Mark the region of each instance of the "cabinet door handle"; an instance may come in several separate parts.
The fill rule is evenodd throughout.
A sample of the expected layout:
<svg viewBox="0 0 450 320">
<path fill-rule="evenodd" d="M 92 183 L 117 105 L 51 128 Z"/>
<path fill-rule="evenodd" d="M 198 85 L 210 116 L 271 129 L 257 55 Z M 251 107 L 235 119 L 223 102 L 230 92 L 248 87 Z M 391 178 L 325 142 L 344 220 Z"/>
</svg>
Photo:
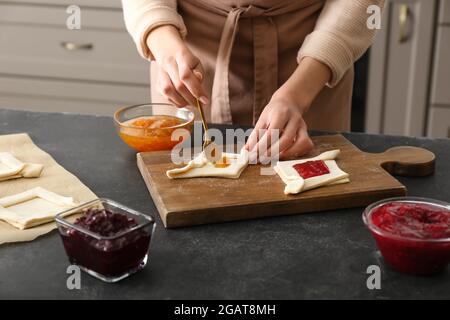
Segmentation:
<svg viewBox="0 0 450 320">
<path fill-rule="evenodd" d="M 91 43 L 87 43 L 81 44 L 73 42 L 62 42 L 61 45 L 63 48 L 69 51 L 89 50 L 92 50 L 94 47 L 95 46 Z"/>
<path fill-rule="evenodd" d="M 409 16 L 410 12 L 408 4 L 401 4 L 399 10 L 399 42 L 400 44 L 405 43 L 408 39 L 407 31 Z"/>
</svg>

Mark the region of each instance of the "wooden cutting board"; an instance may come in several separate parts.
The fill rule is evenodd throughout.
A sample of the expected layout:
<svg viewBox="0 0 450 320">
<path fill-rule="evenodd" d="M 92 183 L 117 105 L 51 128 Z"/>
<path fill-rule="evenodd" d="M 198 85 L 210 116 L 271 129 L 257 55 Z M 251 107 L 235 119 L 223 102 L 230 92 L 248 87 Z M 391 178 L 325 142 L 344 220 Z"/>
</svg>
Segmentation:
<svg viewBox="0 0 450 320">
<path fill-rule="evenodd" d="M 246 168 L 239 179 L 202 178 L 170 180 L 165 174 L 166 170 L 176 167 L 171 161 L 170 151 L 139 153 L 137 157 L 138 166 L 164 224 L 168 228 L 255 218 L 365 206 L 375 201 L 389 197 L 406 195 L 406 187 L 390 175 L 425 176 L 434 173 L 435 155 L 427 150 L 414 147 L 394 147 L 382 153 L 374 154 L 363 152 L 341 135 L 314 136 L 315 149 L 308 157 L 330 150 L 337 149 L 342 151 L 336 162 L 345 172 L 349 173 L 350 183 L 323 187 L 295 195 L 283 195 L 285 185 L 277 175 L 260 175 L 260 165 L 251 165 Z"/>
</svg>

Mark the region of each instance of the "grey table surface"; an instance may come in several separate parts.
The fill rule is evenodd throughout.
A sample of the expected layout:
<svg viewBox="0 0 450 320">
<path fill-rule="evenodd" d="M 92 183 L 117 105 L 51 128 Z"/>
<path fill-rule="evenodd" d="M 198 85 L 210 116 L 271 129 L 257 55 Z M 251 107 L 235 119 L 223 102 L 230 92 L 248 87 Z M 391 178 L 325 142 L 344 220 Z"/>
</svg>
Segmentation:
<svg viewBox="0 0 450 320">
<path fill-rule="evenodd" d="M 158 223 L 150 251 L 148 266 L 141 272 L 117 284 L 105 284 L 83 273 L 80 290 L 68 290 L 66 285 L 68 261 L 57 231 L 29 243 L 0 245 L 0 298 L 117 299 L 290 299 L 354 298 L 371 299 L 410 298 L 450 298 L 450 270 L 433 277 L 416 277 L 396 273 L 384 265 L 371 236 L 364 226 L 361 218 L 362 208 L 263 219 L 169 230 L 164 229 L 145 185 L 136 166 L 135 153 L 122 143 L 116 134 L 111 118 L 87 116 L 0 110 L 0 134 L 27 132 L 38 146 L 49 153 L 62 165 L 77 176 L 99 196 L 111 198 L 155 217 Z M 428 197 L 450 201 L 450 139 L 434 140 L 349 133 L 345 136 L 364 151 L 378 152 L 395 145 L 413 145 L 427 148 L 437 155 L 436 175 L 424 178 L 398 178 L 409 188 L 409 195 Z M 382 271 L 381 290 L 368 290 L 366 268 L 371 265 L 379 265 Z"/>
</svg>

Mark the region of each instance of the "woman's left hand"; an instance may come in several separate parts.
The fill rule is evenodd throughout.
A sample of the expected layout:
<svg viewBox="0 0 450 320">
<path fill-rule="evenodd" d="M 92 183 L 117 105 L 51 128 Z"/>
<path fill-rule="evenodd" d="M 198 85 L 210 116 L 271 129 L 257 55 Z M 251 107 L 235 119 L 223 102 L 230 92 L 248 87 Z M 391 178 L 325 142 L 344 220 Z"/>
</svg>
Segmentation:
<svg viewBox="0 0 450 320">
<path fill-rule="evenodd" d="M 274 93 L 270 101 L 263 111 L 255 127 L 246 144 L 246 149 L 250 151 L 249 161 L 254 164 L 256 159 L 264 163 L 269 159 L 298 157 L 310 151 L 313 147 L 313 143 L 308 134 L 307 127 L 302 115 L 308 110 L 310 106 L 329 80 L 331 76 L 331 71 L 326 65 L 319 61 L 309 57 L 305 57 L 300 62 L 297 68 L 287 81 Z M 279 135 L 279 140 L 275 139 L 272 141 L 271 132 L 277 136 L 277 130 Z"/>
<path fill-rule="evenodd" d="M 285 158 L 298 157 L 310 151 L 313 147 L 313 143 L 308 134 L 307 130 L 307 126 L 303 118 L 303 112 L 310 106 L 303 106 L 299 104 L 293 96 L 285 92 L 278 91 L 274 94 L 262 113 L 257 123 L 246 144 L 246 149 L 250 151 L 250 156 L 249 160 L 254 163 L 256 159 L 266 164 L 268 159 Z M 276 139 L 278 131 L 279 139 Z"/>
</svg>

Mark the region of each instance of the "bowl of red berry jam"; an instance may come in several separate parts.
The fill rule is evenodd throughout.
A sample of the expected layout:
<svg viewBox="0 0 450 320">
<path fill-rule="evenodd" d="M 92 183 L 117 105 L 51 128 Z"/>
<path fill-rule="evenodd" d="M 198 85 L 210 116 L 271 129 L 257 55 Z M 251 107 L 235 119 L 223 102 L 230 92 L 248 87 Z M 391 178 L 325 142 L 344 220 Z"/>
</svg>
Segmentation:
<svg viewBox="0 0 450 320">
<path fill-rule="evenodd" d="M 140 270 L 146 266 L 151 238 L 154 232 L 155 222 L 153 218 L 108 199 L 97 199 L 73 209 L 63 212 L 55 217 L 65 250 L 71 264 L 79 266 L 84 271 L 93 276 L 110 283 L 119 281 Z"/>
<path fill-rule="evenodd" d="M 430 199 L 410 197 L 400 197 L 379 201 L 367 207 L 363 214 L 364 222 L 371 232 L 386 263 L 395 270 L 404 273 L 419 275 L 430 275 L 439 273 L 444 271 L 450 261 L 450 204 L 445 202 Z"/>
</svg>

